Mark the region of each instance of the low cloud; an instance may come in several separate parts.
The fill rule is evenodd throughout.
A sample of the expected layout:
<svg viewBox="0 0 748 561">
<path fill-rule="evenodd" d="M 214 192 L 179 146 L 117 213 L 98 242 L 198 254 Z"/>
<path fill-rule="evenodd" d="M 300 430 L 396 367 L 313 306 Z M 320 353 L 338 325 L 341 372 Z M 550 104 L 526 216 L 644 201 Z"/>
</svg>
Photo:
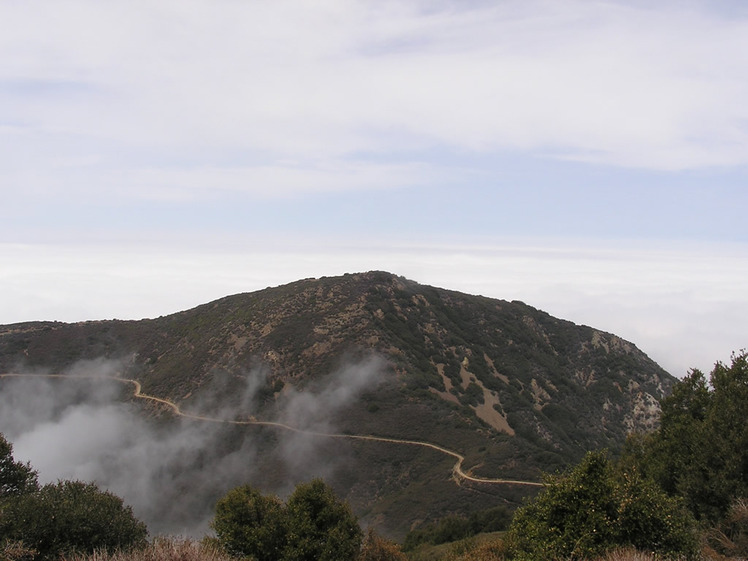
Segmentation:
<svg viewBox="0 0 748 561">
<path fill-rule="evenodd" d="M 302 427 L 309 432 L 321 434 L 330 434 L 335 432 L 334 420 L 346 407 L 357 400 L 364 391 L 371 389 L 381 381 L 385 363 L 378 356 L 373 356 L 363 361 L 345 366 L 318 383 L 317 387 L 302 391 L 292 389 L 283 397 L 279 419 L 282 423 L 295 427 Z M 291 473 L 297 477 L 312 465 L 313 469 L 323 477 L 332 475 L 335 466 L 313 452 L 319 444 L 319 438 L 306 433 L 292 432 L 284 436 L 280 446 L 280 452 Z"/>
<path fill-rule="evenodd" d="M 748 276 L 748 244 L 607 243 L 527 240 L 480 244 L 425 244 L 421 246 L 385 243 L 353 248 L 342 244 L 314 246 L 316 240 L 249 249 L 228 243 L 219 248 L 194 242 L 189 250 L 173 245 L 57 246 L 0 244 L 4 266 L 0 274 L 0 305 L 5 323 L 54 319 L 68 322 L 101 319 L 138 319 L 174 313 L 229 295 L 275 286 L 304 278 L 340 275 L 357 271 L 386 270 L 424 284 L 508 300 L 521 300 L 552 315 L 613 333 L 634 343 L 672 374 L 680 377 L 693 367 L 709 371 L 716 360 L 729 361 L 731 352 L 746 347 L 744 319 L 748 314 L 748 295 L 743 287 Z"/>
<path fill-rule="evenodd" d="M 289 425 L 297 427 L 304 427 L 310 431 L 329 432 L 332 428 L 331 421 L 340 410 L 356 400 L 362 392 L 372 387 L 379 379 L 384 366 L 383 362 L 378 356 L 372 356 L 367 360 L 341 368 L 309 391 L 300 391 L 292 389 L 284 396 L 282 407 L 281 420 Z"/>
<path fill-rule="evenodd" d="M 237 484 L 252 483 L 269 492 L 286 493 L 299 481 L 318 476 L 332 476 L 345 460 L 320 453 L 325 439 L 277 428 L 242 427 L 181 418 L 166 420 L 146 419 L 138 402 L 121 401 L 123 384 L 104 378 L 95 381 L 90 379 L 63 380 L 40 377 L 0 378 L 0 429 L 13 444 L 16 458 L 31 463 L 44 483 L 64 479 L 92 481 L 122 497 L 147 524 L 152 534 L 181 534 L 200 536 L 207 532 L 215 500 Z M 320 381 L 315 390 L 288 392 L 276 419 L 302 429 L 336 431 L 330 417 L 353 404 L 361 392 L 382 381 L 383 364 L 378 358 L 371 359 L 349 364 Z M 265 372 L 258 370 L 247 375 L 238 401 L 224 408 L 208 395 L 191 406 L 190 412 L 231 420 L 252 414 L 257 390 L 265 380 Z M 79 366 L 74 371 L 94 373 L 97 364 L 108 375 L 119 368 L 116 362 L 97 361 Z M 261 469 L 274 461 L 277 473 L 269 478 Z"/>
</svg>

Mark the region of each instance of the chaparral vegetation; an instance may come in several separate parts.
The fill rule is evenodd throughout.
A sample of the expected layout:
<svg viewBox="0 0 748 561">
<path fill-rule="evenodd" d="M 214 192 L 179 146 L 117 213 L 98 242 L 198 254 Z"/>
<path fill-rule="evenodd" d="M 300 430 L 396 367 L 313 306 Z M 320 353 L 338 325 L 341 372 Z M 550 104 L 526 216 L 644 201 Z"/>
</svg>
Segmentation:
<svg viewBox="0 0 748 561">
<path fill-rule="evenodd" d="M 298 485 L 285 502 L 246 484 L 228 491 L 216 504 L 212 528 L 216 534 L 199 542 L 158 536 L 148 542 L 146 527 L 118 497 L 90 483 L 69 480 L 40 486 L 33 466 L 14 460 L 12 445 L 0 434 L 0 561 L 65 559 L 79 561 L 225 561 L 229 560 L 284 561 L 401 561 L 407 559 L 448 559 L 454 561 L 526 561 L 596 559 L 608 561 L 644 561 L 654 559 L 746 559 L 748 547 L 748 353 L 735 354 L 730 365 L 718 363 L 708 378 L 696 369 L 676 384 L 671 396 L 663 400 L 659 429 L 647 434 L 633 435 L 618 458 L 605 451 L 590 451 L 580 463 L 563 473 L 546 476 L 544 490 L 516 511 L 506 533 L 492 540 L 479 540 L 475 533 L 506 527 L 509 517 L 501 507 L 466 519 L 453 518 L 411 533 L 405 541 L 407 554 L 397 544 L 363 528 L 348 505 L 339 499 L 325 482 L 319 479 Z M 463 540 L 438 546 L 434 544 L 456 538 Z"/>
</svg>

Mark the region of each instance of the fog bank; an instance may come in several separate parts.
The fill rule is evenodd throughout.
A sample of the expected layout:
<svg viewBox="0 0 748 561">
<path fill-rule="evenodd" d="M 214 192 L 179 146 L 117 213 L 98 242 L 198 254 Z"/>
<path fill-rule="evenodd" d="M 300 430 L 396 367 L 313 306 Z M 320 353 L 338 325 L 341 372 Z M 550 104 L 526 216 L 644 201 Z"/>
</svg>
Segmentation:
<svg viewBox="0 0 748 561">
<path fill-rule="evenodd" d="M 101 379 L 84 378 L 67 380 L 39 377 L 0 378 L 0 430 L 13 445 L 15 459 L 31 462 L 43 484 L 65 478 L 92 481 L 122 497 L 140 519 L 147 523 L 151 534 L 179 534 L 200 537 L 207 532 L 216 499 L 235 486 L 251 482 L 267 492 L 288 493 L 299 482 L 314 477 L 330 477 L 345 464 L 345 455 L 331 455 L 324 450 L 331 440 L 273 427 L 241 426 L 173 417 L 168 414 L 155 418 L 145 415 L 144 400 L 127 400 L 133 393 L 130 385 L 105 378 L 118 370 L 116 361 L 91 361 L 77 365 L 67 373 L 77 375 L 103 374 Z M 306 392 L 290 388 L 280 395 L 278 412 L 272 420 L 305 430 L 334 433 L 333 418 L 383 379 L 384 361 L 373 356 L 358 362 L 347 364 L 321 379 Z M 216 396 L 221 395 L 213 387 L 185 411 L 224 420 L 245 419 L 257 412 L 257 393 L 266 381 L 267 371 L 260 369 L 240 375 L 241 393 L 230 406 Z"/>
</svg>

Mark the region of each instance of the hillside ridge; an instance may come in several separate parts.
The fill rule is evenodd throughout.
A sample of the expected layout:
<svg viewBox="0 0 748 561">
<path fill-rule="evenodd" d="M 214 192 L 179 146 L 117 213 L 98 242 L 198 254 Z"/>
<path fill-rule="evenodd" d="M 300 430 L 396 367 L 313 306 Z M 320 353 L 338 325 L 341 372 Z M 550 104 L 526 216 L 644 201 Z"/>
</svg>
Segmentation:
<svg viewBox="0 0 748 561">
<path fill-rule="evenodd" d="M 138 381 L 144 392 L 197 412 L 208 403 L 247 406 L 242 415 L 277 420 L 290 415 L 288 403 L 304 392 L 320 399 L 344 393 L 347 397 L 312 422 L 324 422 L 341 434 L 373 434 L 394 439 L 432 442 L 465 456 L 465 471 L 478 479 L 500 474 L 508 479 L 537 481 L 541 471 L 555 471 L 576 462 L 589 448 L 619 448 L 630 431 L 653 428 L 659 412 L 659 400 L 668 393 L 674 379 L 631 343 L 609 333 L 554 317 L 522 302 L 494 299 L 420 284 L 386 272 L 376 271 L 296 281 L 294 283 L 226 297 L 161 318 L 132 321 L 113 320 L 75 323 L 35 322 L 0 327 L 0 372 L 65 372 L 81 361 L 118 360 L 125 377 Z M 441 463 L 429 460 L 428 452 L 401 452 L 349 443 L 352 468 L 334 482 L 360 513 L 395 528 L 443 513 L 462 512 L 489 498 L 477 499 L 472 489 L 474 482 L 452 490 Z M 359 381 L 361 365 L 375 355 L 377 376 Z M 418 492 L 432 498 L 425 514 L 422 499 L 414 500 Z M 506 492 L 501 500 L 519 501 L 517 492 Z M 276 459 L 268 454 L 268 469 L 277 471 Z M 248 386 L 252 387 L 251 399 L 241 402 Z M 419 481 L 434 481 L 426 492 Z"/>
</svg>

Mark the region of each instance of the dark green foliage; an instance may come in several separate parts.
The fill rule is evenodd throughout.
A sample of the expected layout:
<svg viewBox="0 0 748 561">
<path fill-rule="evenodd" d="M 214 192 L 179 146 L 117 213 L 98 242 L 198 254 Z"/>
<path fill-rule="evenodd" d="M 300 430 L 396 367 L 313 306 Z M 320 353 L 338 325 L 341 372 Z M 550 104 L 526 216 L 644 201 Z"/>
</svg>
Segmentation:
<svg viewBox="0 0 748 561">
<path fill-rule="evenodd" d="M 229 491 L 216 505 L 214 520 L 211 524 L 222 547 L 231 555 L 252 557 L 258 561 L 274 561 L 280 558 L 286 543 L 287 523 L 283 503 L 276 497 L 263 495 L 251 486 L 245 485 Z"/>
<path fill-rule="evenodd" d="M 145 545 L 147 534 L 146 526 L 135 518 L 130 507 L 124 505 L 122 499 L 108 492 L 99 490 L 96 485 L 77 481 L 64 481 L 39 487 L 36 473 L 30 465 L 17 462 L 12 458 L 12 446 L 0 433 L 0 536 L 6 544 L 22 544 L 22 550 L 36 559 L 52 559 L 68 553 L 89 553 L 98 550 L 128 549 Z"/>
<path fill-rule="evenodd" d="M 484 402 L 484 397 L 482 388 L 475 383 L 471 381 L 466 388 L 464 392 L 460 397 L 460 402 L 466 405 L 477 406 Z"/>
<path fill-rule="evenodd" d="M 37 490 L 38 486 L 37 475 L 30 465 L 15 461 L 12 455 L 12 444 L 5 439 L 4 435 L 0 432 L 0 500 L 10 497 Z"/>
<path fill-rule="evenodd" d="M 469 517 L 457 516 L 449 516 L 427 526 L 413 530 L 406 535 L 403 545 L 404 551 L 410 551 L 422 544 L 428 544 L 437 545 L 456 541 L 483 533 L 494 532 L 504 530 L 508 527 L 511 520 L 511 513 L 505 506 L 499 506 L 473 513 Z"/>
<path fill-rule="evenodd" d="M 650 436 L 636 436 L 628 441 L 624 459 L 628 463 L 638 465 L 642 471 L 656 480 L 670 495 L 683 497 L 690 509 L 698 519 L 710 524 L 716 524 L 725 516 L 734 500 L 748 495 L 748 384 L 748 360 L 746 352 L 733 356 L 731 366 L 717 363 L 710 376 L 709 384 L 701 371 L 694 370 L 676 385 L 671 396 L 663 400 L 660 430 Z"/>
<path fill-rule="evenodd" d="M 542 412 L 548 420 L 559 428 L 567 433 L 573 433 L 578 422 L 578 418 L 575 412 L 567 407 L 554 403 L 550 403 L 543 407 Z"/>
<path fill-rule="evenodd" d="M 117 549 L 128 549 L 145 545 L 147 534 L 146 526 L 134 517 L 130 507 L 126 507 L 120 498 L 108 492 L 99 490 L 96 485 L 77 481 L 62 481 L 55 484 L 48 484 L 33 492 L 21 494 L 3 503 L 0 518 L 0 535 L 9 540 L 20 542 L 37 551 L 37 559 L 53 559 L 71 553 L 91 553 L 97 550 L 113 551 Z"/>
<path fill-rule="evenodd" d="M 467 517 L 449 516 L 425 527 L 410 531 L 407 535 L 403 543 L 403 550 L 410 551 L 422 544 L 431 544 L 435 545 L 446 543 L 463 539 L 472 535 Z"/>
<path fill-rule="evenodd" d="M 517 511 L 507 536 L 509 551 L 513 559 L 590 559 L 616 548 L 631 547 L 656 552 L 666 557 L 695 556 L 697 545 L 695 523 L 687 512 L 676 500 L 666 496 L 661 490 L 634 472 L 618 472 L 602 451 L 587 454 L 581 463 L 567 474 L 548 478 L 546 487 L 536 499 Z"/>
<path fill-rule="evenodd" d="M 355 517 L 348 506 L 337 498 L 330 487 L 321 480 L 315 479 L 308 483 L 299 485 L 287 501 L 287 511 L 289 527 L 288 546 L 284 557 L 284 561 L 338 561 L 354 559 L 361 546 L 362 532 Z"/>
<path fill-rule="evenodd" d="M 254 558 L 259 561 L 342 561 L 355 559 L 361 546 L 362 532 L 356 518 L 348 506 L 337 498 L 331 488 L 321 480 L 315 479 L 310 482 L 298 485 L 284 506 L 276 497 L 265 496 L 250 486 L 243 486 L 232 490 L 218 502 L 212 527 L 216 530 L 218 544 L 230 554 Z"/>
<path fill-rule="evenodd" d="M 474 535 L 482 533 L 496 532 L 508 529 L 512 517 L 512 513 L 506 506 L 498 506 L 471 514 L 468 518 L 471 530 Z"/>
<path fill-rule="evenodd" d="M 615 495 L 618 511 L 618 541 L 643 551 L 654 551 L 669 556 L 690 556 L 696 553 L 698 541 L 695 521 L 680 500 L 669 497 L 653 482 L 644 478 L 637 472 L 619 472 Z"/>
</svg>

